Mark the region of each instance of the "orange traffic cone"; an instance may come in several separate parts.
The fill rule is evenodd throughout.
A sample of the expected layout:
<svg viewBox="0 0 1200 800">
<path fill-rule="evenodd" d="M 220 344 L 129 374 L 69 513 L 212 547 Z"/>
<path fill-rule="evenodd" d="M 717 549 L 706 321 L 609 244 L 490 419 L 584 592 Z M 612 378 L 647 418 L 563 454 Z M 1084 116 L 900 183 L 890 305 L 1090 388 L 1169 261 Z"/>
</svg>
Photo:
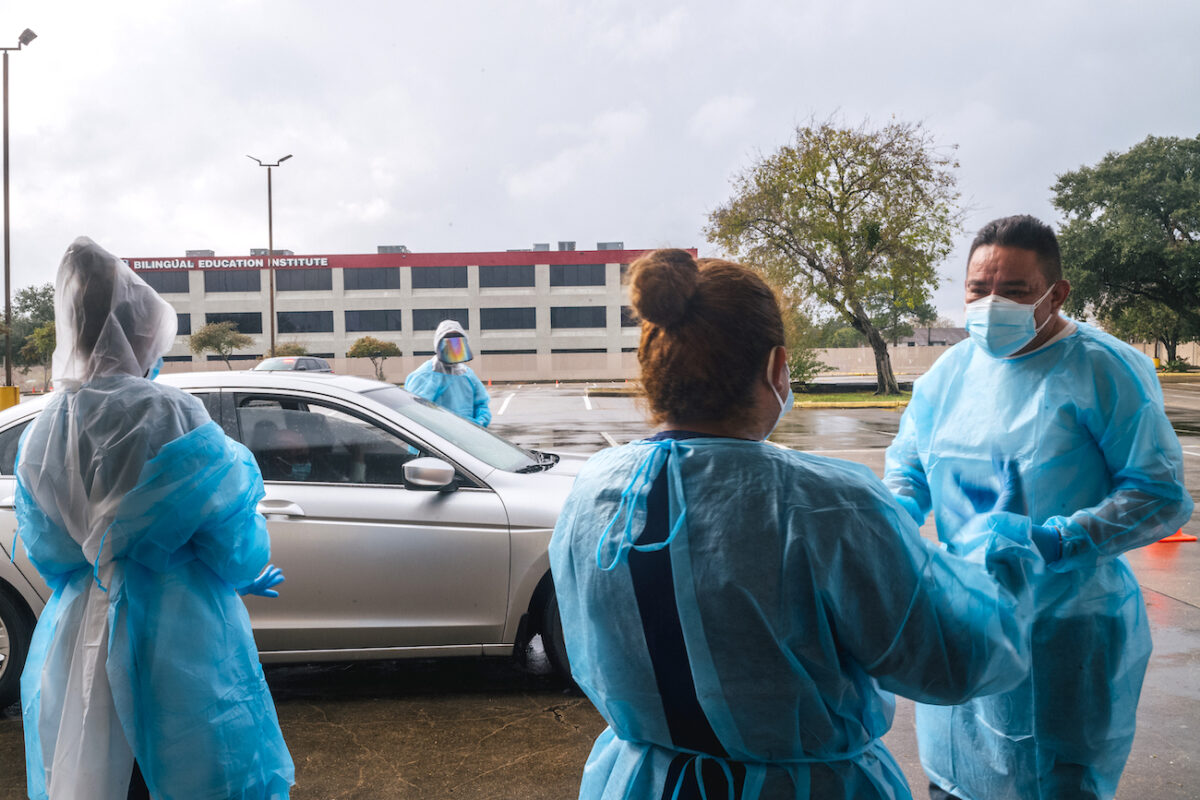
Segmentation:
<svg viewBox="0 0 1200 800">
<path fill-rule="evenodd" d="M 1183 533 L 1181 529 L 1174 534 L 1159 540 L 1161 542 L 1171 543 L 1186 542 L 1193 542 L 1197 541 L 1197 537 L 1193 535 Z"/>
</svg>

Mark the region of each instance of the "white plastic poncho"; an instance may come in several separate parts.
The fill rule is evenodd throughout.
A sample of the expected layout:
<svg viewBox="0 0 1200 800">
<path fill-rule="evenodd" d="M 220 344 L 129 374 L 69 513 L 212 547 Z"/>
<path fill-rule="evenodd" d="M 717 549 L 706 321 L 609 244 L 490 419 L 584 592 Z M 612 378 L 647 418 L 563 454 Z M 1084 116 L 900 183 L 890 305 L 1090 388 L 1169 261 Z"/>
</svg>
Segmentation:
<svg viewBox="0 0 1200 800">
<path fill-rule="evenodd" d="M 1060 531 L 1062 557 L 1036 576 L 1032 666 L 1015 689 L 952 707 L 917 706 L 917 730 L 922 762 L 932 781 L 965 800 L 1036 800 L 1040 798 L 1112 798 L 1133 742 L 1137 703 L 1151 651 L 1149 626 L 1137 581 L 1122 553 L 1171 534 L 1189 518 L 1193 504 L 1183 484 L 1182 450 L 1163 409 L 1162 391 L 1149 358 L 1084 322 L 1060 341 L 1018 358 L 994 359 L 970 339 L 954 346 L 919 380 L 887 458 L 885 482 L 919 524 L 933 509 L 939 537 L 953 553 L 965 551 L 961 522 L 977 512 L 975 495 L 963 487 L 983 483 L 997 459 L 1018 467 L 1029 515 L 1022 520 L 1026 537 L 1035 523 Z"/>
<path fill-rule="evenodd" d="M 119 260 L 86 238 L 79 238 L 64 255 L 56 286 L 57 347 L 53 362 L 56 394 L 23 437 L 18 458 L 16 499 L 19 536 L 52 593 L 36 627 L 21 685 L 30 798 L 125 798 L 135 756 L 153 796 L 165 798 L 287 798 L 294 772 L 258 660 L 247 613 L 236 588 L 250 583 L 268 562 L 269 548 L 265 525 L 255 506 L 263 493 L 257 466 L 248 450 L 224 436 L 195 397 L 145 379 L 175 336 L 175 311 Z"/>
</svg>

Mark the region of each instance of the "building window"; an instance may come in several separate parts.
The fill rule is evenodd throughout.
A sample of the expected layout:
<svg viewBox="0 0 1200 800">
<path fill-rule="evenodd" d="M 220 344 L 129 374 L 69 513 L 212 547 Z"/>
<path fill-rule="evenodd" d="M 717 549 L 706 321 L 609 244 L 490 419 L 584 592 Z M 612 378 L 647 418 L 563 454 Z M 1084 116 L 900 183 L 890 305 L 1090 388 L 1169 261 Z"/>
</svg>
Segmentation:
<svg viewBox="0 0 1200 800">
<path fill-rule="evenodd" d="M 237 313 L 227 313 L 205 313 L 206 324 L 229 321 L 235 323 L 239 332 L 246 334 L 262 334 L 262 316 L 261 312 Z"/>
<path fill-rule="evenodd" d="M 443 308 L 439 309 L 413 309 L 413 331 L 424 331 L 435 330 L 443 320 L 450 319 L 459 323 L 465 331 L 469 329 L 468 318 L 468 310 L 464 308 Z"/>
<path fill-rule="evenodd" d="M 480 308 L 480 330 L 501 329 L 536 329 L 536 309 L 532 307 L 514 307 L 510 308 Z"/>
<path fill-rule="evenodd" d="M 275 269 L 276 279 L 276 290 L 281 291 L 326 291 L 331 290 L 331 269 Z"/>
<path fill-rule="evenodd" d="M 535 273 L 533 265 L 502 265 L 498 266 L 479 266 L 480 288 L 503 287 L 535 287 Z"/>
<path fill-rule="evenodd" d="M 607 352 L 607 348 L 555 348 L 551 350 L 551 354 L 581 354 L 586 353 L 590 354 Z"/>
<path fill-rule="evenodd" d="M 494 349 L 490 350 L 484 350 L 480 351 L 480 355 L 536 355 L 536 349 Z"/>
<path fill-rule="evenodd" d="M 433 289 L 468 288 L 467 266 L 443 266 L 441 267 L 411 267 L 412 285 L 414 289 Z"/>
<path fill-rule="evenodd" d="M 640 320 L 634 311 L 630 306 L 621 306 L 621 327 L 636 327 L 640 325 Z"/>
<path fill-rule="evenodd" d="M 177 335 L 191 335 L 191 317 L 189 313 L 177 313 Z"/>
<path fill-rule="evenodd" d="M 288 312 L 277 312 L 278 326 L 278 332 L 286 333 L 333 332 L 333 311 L 290 311 Z"/>
<path fill-rule="evenodd" d="M 255 269 L 247 269 L 243 270 L 204 270 L 205 291 L 213 293 L 218 292 L 257 292 L 261 290 L 260 271 Z"/>
<path fill-rule="evenodd" d="M 386 267 L 382 268 L 343 268 L 343 284 L 345 290 L 392 290 L 400 288 L 400 275 L 398 267 Z"/>
<path fill-rule="evenodd" d="M 193 360 L 191 355 L 186 355 L 182 356 L 162 356 L 164 363 L 190 362 Z"/>
<path fill-rule="evenodd" d="M 345 330 L 349 332 L 372 331 L 402 331 L 402 319 L 403 313 L 401 309 L 386 309 L 384 310 L 350 310 L 345 312 Z"/>
<path fill-rule="evenodd" d="M 162 271 L 155 271 L 139 272 L 138 275 L 152 288 L 160 294 L 175 293 L 187 293 L 189 289 L 188 271 L 184 270 L 164 270 Z"/>
<path fill-rule="evenodd" d="M 551 328 L 604 328 L 606 324 L 606 309 L 602 306 L 588 306 L 584 307 L 551 307 Z"/>
<path fill-rule="evenodd" d="M 605 264 L 568 264 L 566 265 L 550 265 L 550 283 L 551 287 L 560 286 L 605 286 Z"/>
</svg>

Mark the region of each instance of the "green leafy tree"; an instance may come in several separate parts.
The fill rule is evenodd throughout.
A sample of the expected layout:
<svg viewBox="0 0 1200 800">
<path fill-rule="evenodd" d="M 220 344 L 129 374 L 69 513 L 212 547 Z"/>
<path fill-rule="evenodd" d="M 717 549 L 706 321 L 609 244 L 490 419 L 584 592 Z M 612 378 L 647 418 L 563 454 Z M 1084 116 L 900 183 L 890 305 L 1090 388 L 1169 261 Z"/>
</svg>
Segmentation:
<svg viewBox="0 0 1200 800">
<path fill-rule="evenodd" d="M 1123 153 L 1110 152 L 1097 164 L 1060 175 L 1052 188 L 1054 204 L 1066 217 L 1059 237 L 1065 276 L 1074 287 L 1065 305 L 1074 314 L 1089 311 L 1102 321 L 1126 319 L 1127 309 L 1137 310 L 1145 300 L 1165 307 L 1175 313 L 1186 330 L 1200 329 L 1200 138 L 1149 137 Z"/>
<path fill-rule="evenodd" d="M 878 394 L 899 394 L 885 338 L 877 323 L 879 306 L 889 302 L 911 310 L 929 302 L 930 292 L 939 284 L 935 266 L 949 254 L 953 237 L 961 226 L 953 156 L 938 149 L 931 136 L 920 124 L 892 122 L 879 129 L 840 127 L 828 122 L 797 128 L 794 140 L 733 179 L 734 196 L 711 214 L 705 232 L 709 239 L 748 262 L 767 264 L 775 273 L 775 283 L 829 305 L 844 322 L 862 335 L 875 353 Z"/>
<path fill-rule="evenodd" d="M 277 345 L 272 354 L 274 356 L 304 356 L 308 354 L 308 350 L 304 345 L 297 342 L 290 342 Z"/>
<path fill-rule="evenodd" d="M 384 381 L 383 370 L 383 364 L 387 357 L 398 357 L 403 354 L 396 344 L 369 336 L 365 336 L 356 340 L 347 351 L 347 357 L 354 358 L 369 358 L 375 370 L 376 380 Z"/>
<path fill-rule="evenodd" d="M 236 323 L 229 321 L 208 323 L 189 336 L 189 347 L 194 354 L 213 352 L 223 360 L 227 368 L 231 370 L 230 356 L 236 350 L 247 348 L 253 344 L 253 338 L 239 332 Z"/>
<path fill-rule="evenodd" d="M 56 344 L 55 323 L 52 319 L 34 329 L 25 340 L 19 355 L 21 359 L 25 364 L 41 366 L 43 373 L 43 391 L 49 388 L 49 372 Z"/>
<path fill-rule="evenodd" d="M 36 286 L 26 287 L 16 292 L 12 300 L 13 313 L 11 331 L 11 342 L 14 365 L 26 368 L 40 366 L 43 362 L 40 358 L 28 359 L 24 356 L 28 339 L 35 329 L 54 321 L 54 287 L 51 282 Z M 36 348 L 28 352 L 36 354 Z"/>
<path fill-rule="evenodd" d="M 1120 338 L 1136 342 L 1157 342 L 1164 348 L 1167 362 L 1178 362 L 1177 351 L 1179 345 L 1187 342 L 1200 340 L 1200 329 L 1194 326 L 1170 308 L 1157 302 L 1138 298 L 1129 304 L 1121 306 L 1109 317 L 1099 320 L 1109 332 Z"/>
</svg>

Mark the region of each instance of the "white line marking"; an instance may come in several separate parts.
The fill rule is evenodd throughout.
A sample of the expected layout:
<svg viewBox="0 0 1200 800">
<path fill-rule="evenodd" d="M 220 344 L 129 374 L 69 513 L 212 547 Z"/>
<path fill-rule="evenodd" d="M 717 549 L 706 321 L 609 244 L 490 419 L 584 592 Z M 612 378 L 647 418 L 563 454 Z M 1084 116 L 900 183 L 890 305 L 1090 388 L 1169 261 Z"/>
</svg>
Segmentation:
<svg viewBox="0 0 1200 800">
<path fill-rule="evenodd" d="M 1188 455 L 1195 457 L 1200 458 L 1200 451 L 1189 448 L 1182 448 L 1183 452 Z"/>
<path fill-rule="evenodd" d="M 606 432 L 601 432 L 602 437 L 608 442 L 609 446 L 617 448 L 618 444 L 613 437 Z"/>
<path fill-rule="evenodd" d="M 497 416 L 504 414 L 510 402 L 515 395 L 515 392 L 510 392 L 505 398 L 500 408 L 497 413 Z"/>
<path fill-rule="evenodd" d="M 585 394 L 583 398 L 586 409 L 590 411 L 592 408 L 591 402 L 589 397 Z"/>
</svg>

